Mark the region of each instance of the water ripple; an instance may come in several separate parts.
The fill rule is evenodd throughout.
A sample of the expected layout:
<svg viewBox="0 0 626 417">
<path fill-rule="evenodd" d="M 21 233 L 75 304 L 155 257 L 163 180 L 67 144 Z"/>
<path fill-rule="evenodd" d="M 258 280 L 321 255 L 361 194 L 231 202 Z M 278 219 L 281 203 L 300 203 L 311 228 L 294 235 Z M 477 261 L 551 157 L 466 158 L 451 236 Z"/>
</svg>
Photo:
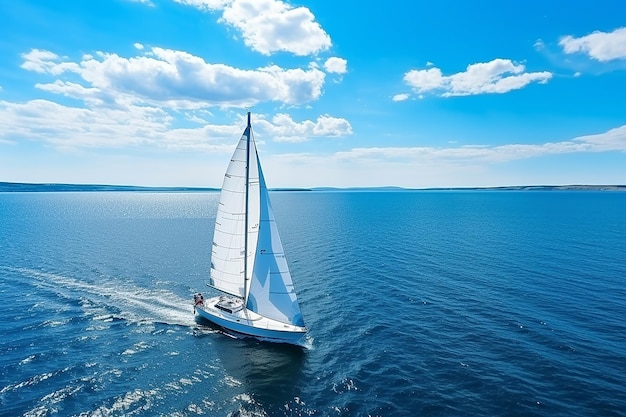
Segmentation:
<svg viewBox="0 0 626 417">
<path fill-rule="evenodd" d="M 0 372 L 0 408 L 6 415 L 151 415 L 312 416 L 497 415 L 552 416 L 621 415 L 626 408 L 623 385 L 625 374 L 626 242 L 626 193 L 553 193 L 305 192 L 272 194 L 275 213 L 308 329 L 308 348 L 292 350 L 248 339 L 231 339 L 209 327 L 195 324 L 188 295 L 205 288 L 216 196 L 102 195 L 0 195 L 0 217 L 5 221 L 0 239 L 0 293 L 7 302 L 0 304 L 2 368 Z"/>
</svg>

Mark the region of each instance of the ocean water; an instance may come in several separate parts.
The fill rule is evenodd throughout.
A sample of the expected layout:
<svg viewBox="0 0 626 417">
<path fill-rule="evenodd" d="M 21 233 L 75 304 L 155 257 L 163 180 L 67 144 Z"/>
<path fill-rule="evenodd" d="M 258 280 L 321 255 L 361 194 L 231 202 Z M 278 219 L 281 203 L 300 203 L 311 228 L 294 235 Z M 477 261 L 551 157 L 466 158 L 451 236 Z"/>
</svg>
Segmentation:
<svg viewBox="0 0 626 417">
<path fill-rule="evenodd" d="M 0 416 L 13 416 L 626 416 L 626 193 L 581 191 L 315 192 L 272 192 L 271 197 L 309 334 L 306 348 L 297 348 L 229 337 L 206 324 L 193 321 L 192 294 L 206 288 L 213 226 L 219 195 L 215 193 L 0 193 Z"/>
</svg>

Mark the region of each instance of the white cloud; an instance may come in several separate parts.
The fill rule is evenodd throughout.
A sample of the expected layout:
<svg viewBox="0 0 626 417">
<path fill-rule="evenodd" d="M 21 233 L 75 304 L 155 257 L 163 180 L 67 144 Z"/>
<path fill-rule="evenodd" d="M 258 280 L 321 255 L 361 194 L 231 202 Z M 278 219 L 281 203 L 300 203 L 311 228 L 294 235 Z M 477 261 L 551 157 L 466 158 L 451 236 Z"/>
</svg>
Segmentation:
<svg viewBox="0 0 626 417">
<path fill-rule="evenodd" d="M 61 58 L 57 55 L 49 51 L 36 49 L 33 49 L 29 52 L 21 55 L 25 62 L 21 66 L 21 68 L 40 73 L 49 73 L 53 75 L 58 75 L 66 71 L 73 71 L 77 70 L 77 64 L 65 62 L 57 63 Z"/>
<path fill-rule="evenodd" d="M 411 70 L 405 74 L 404 81 L 410 86 L 420 91 L 425 91 L 434 90 L 442 87 L 444 83 L 444 78 L 440 69 L 436 68 L 431 68 L 427 70 Z"/>
<path fill-rule="evenodd" d="M 258 120 L 256 124 L 263 133 L 265 135 L 272 137 L 274 141 L 283 142 L 303 142 L 315 137 L 339 137 L 353 134 L 351 125 L 346 119 L 333 117 L 328 115 L 323 115 L 317 118 L 317 121 L 313 121 L 307 120 L 299 123 L 294 121 L 288 114 L 277 114 L 272 118 L 271 122 L 266 120 Z"/>
<path fill-rule="evenodd" d="M 175 0 L 176 2 L 209 11 L 223 11 L 220 21 L 228 24 L 240 31 L 246 45 L 259 52 L 266 55 L 281 51 L 288 52 L 301 56 L 316 54 L 330 48 L 331 42 L 329 35 L 323 30 L 309 9 L 305 7 L 293 7 L 279 0 L 232 0 L 228 1 L 212 0 Z"/>
<path fill-rule="evenodd" d="M 103 106 L 96 106 L 89 108 L 71 107 L 45 100 L 32 100 L 24 103 L 15 103 L 0 101 L 0 141 L 7 143 L 23 140 L 29 140 L 47 143 L 62 149 L 95 148 L 117 148 L 143 146 L 177 149 L 191 149 L 212 152 L 231 152 L 244 126 L 240 119 L 226 125 L 212 124 L 192 113 L 185 113 L 187 119 L 202 124 L 198 127 L 188 128 L 173 128 L 174 117 L 159 107 L 130 105 L 122 109 Z M 259 114 L 255 121 L 255 133 L 270 140 L 300 142 L 316 137 L 338 137 L 352 134 L 352 127 L 346 119 L 323 115 L 312 121 L 294 122 L 288 114 L 277 114 L 269 121 Z M 200 115 L 210 115 L 201 109 Z"/>
<path fill-rule="evenodd" d="M 626 59 L 626 27 L 622 27 L 608 33 L 604 32 L 596 31 L 590 34 L 579 38 L 575 38 L 571 35 L 565 36 L 560 39 L 559 44 L 567 54 L 580 53 L 584 53 L 593 59 L 602 62 L 618 59 Z"/>
<path fill-rule="evenodd" d="M 585 144 L 589 146 L 591 151 L 597 152 L 612 151 L 619 151 L 626 152 L 626 125 L 612 129 L 604 133 L 592 135 L 582 136 L 574 139 L 575 142 Z"/>
<path fill-rule="evenodd" d="M 411 96 L 408 94 L 405 93 L 401 94 L 397 94 L 392 97 L 392 101 L 396 102 L 400 101 L 404 101 L 408 99 Z"/>
<path fill-rule="evenodd" d="M 233 2 L 233 0 L 173 0 L 178 3 L 195 7 L 201 10 L 210 11 L 215 10 L 219 10 L 224 8 Z"/>
<path fill-rule="evenodd" d="M 144 49 L 144 45 L 140 43 L 134 43 L 134 47 L 139 50 L 143 50 Z"/>
<path fill-rule="evenodd" d="M 152 142 L 154 138 L 166 130 L 171 118 L 168 114 L 158 108 L 133 106 L 123 109 L 100 108 L 94 109 L 69 107 L 45 100 L 32 100 L 25 103 L 12 103 L 0 100 L 0 137 L 13 140 L 34 140 L 52 144 L 61 148 L 92 147 L 120 147 L 137 145 Z"/>
<path fill-rule="evenodd" d="M 576 138 L 564 142 L 536 144 L 513 144 L 497 146 L 456 146 L 452 144 L 448 147 L 388 147 L 354 148 L 350 150 L 323 155 L 306 153 L 277 155 L 264 158 L 268 174 L 280 179 L 281 183 L 271 182 L 277 186 L 374 186 L 395 185 L 411 187 L 474 186 L 555 183 L 623 183 L 624 174 L 615 177 L 615 172 L 608 171 L 591 174 L 587 172 L 580 175 L 570 172 L 558 175 L 538 169 L 536 173 L 525 172 L 520 176 L 508 170 L 506 162 L 516 160 L 528 160 L 545 156 L 581 153 L 595 153 L 613 151 L 626 152 L 626 125 L 601 134 Z M 309 172 L 316 172 L 316 176 L 310 177 Z"/>
<path fill-rule="evenodd" d="M 147 146 L 176 149 L 191 149 L 227 153 L 232 151 L 233 139 L 241 135 L 241 127 L 236 125 L 218 125 L 206 124 L 195 129 L 171 128 L 172 116 L 157 107 L 131 106 L 125 109 L 69 107 L 45 100 L 33 100 L 25 103 L 16 103 L 0 102 L 0 137 L 4 136 L 13 140 L 26 140 L 43 142 L 63 150 L 70 150 L 82 148 L 131 148 L 141 146 Z"/>
<path fill-rule="evenodd" d="M 102 107 L 88 108 L 71 107 L 45 100 L 32 100 L 24 103 L 13 103 L 0 100 L 0 140 L 9 143 L 19 140 L 32 140 L 48 143 L 60 148 L 71 149 L 88 147 L 115 148 L 144 145 L 177 149 L 194 149 L 215 152 L 231 152 L 236 137 L 241 134 L 243 124 L 238 120 L 226 125 L 217 125 L 201 121 L 203 125 L 196 128 L 171 128 L 173 117 L 167 112 L 157 107 L 143 106 L 130 106 L 124 109 Z M 477 145 L 450 147 L 387 147 L 357 148 L 335 154 L 335 158 L 415 162 L 499 163 L 548 155 L 587 152 L 626 152 L 626 125 L 599 134 L 583 136 L 567 141 L 538 144 Z M 323 115 L 314 120 L 295 121 L 288 114 L 277 114 L 269 120 L 260 114 L 255 120 L 255 132 L 259 137 L 277 141 L 301 142 L 316 137 L 342 137 L 353 133 L 351 125 L 346 119 Z"/>
<path fill-rule="evenodd" d="M 615 151 L 626 152 L 626 125 L 599 135 L 575 138 L 568 141 L 538 144 L 513 144 L 498 146 L 453 146 L 439 148 L 433 147 L 386 147 L 358 148 L 330 154 L 313 154 L 309 153 L 274 155 L 264 158 L 267 175 L 280 179 L 271 181 L 276 186 L 368 186 L 398 185 L 411 187 L 499 185 L 523 184 L 548 182 L 575 183 L 607 182 L 605 174 L 576 176 L 569 172 L 562 177 L 546 176 L 545 172 L 536 175 L 525 173 L 520 177 L 507 171 L 506 162 L 510 161 L 537 158 L 550 155 Z M 317 172 L 312 177 L 309 172 Z"/>
<path fill-rule="evenodd" d="M 50 84 L 37 84 L 42 89 L 80 99 L 120 104 L 135 103 L 155 103 L 173 108 L 195 108 L 209 106 L 247 106 L 270 101 L 298 105 L 316 100 L 320 97 L 326 74 L 317 68 L 301 69 L 284 69 L 275 65 L 249 70 L 235 68 L 227 65 L 206 63 L 202 58 L 184 52 L 160 48 L 153 48 L 141 55 L 127 58 L 114 54 L 98 52 L 96 56 L 86 55 L 78 62 L 65 62 L 57 55 L 48 51 L 34 50 L 23 55 L 24 61 L 22 68 L 51 75 L 72 74 L 78 75 L 84 85 L 78 83 L 58 80 Z"/>
<path fill-rule="evenodd" d="M 447 147 L 386 147 L 358 148 L 331 154 L 302 154 L 264 155 L 267 174 L 275 176 L 274 186 L 375 185 L 435 186 L 448 184 L 463 185 L 458 178 L 469 178 L 467 185 L 493 182 L 493 178 L 486 174 L 480 180 L 474 176 L 476 170 L 483 172 L 508 161 L 528 159 L 550 155 L 578 153 L 626 152 L 626 125 L 599 134 L 578 137 L 568 141 L 538 144 L 512 144 L 496 146 L 456 146 L 452 143 Z M 0 142 L 5 146 L 14 146 L 24 141 L 42 142 L 64 151 L 87 152 L 91 155 L 120 155 L 141 164 L 133 149 L 197 150 L 207 154 L 199 171 L 210 169 L 214 178 L 220 178 L 223 172 L 222 160 L 232 152 L 233 147 L 243 128 L 242 119 L 229 124 L 214 124 L 203 122 L 202 126 L 195 128 L 172 128 L 174 120 L 169 113 L 156 107 L 144 106 L 130 106 L 124 110 L 105 107 L 84 108 L 70 107 L 44 100 L 33 100 L 23 103 L 0 102 Z M 337 137 L 352 134 L 352 128 L 345 119 L 324 115 L 314 120 L 295 121 L 287 114 L 278 114 L 271 118 L 259 114 L 255 119 L 255 133 L 263 140 L 303 140 L 318 137 Z M 191 178 L 174 171 L 168 161 L 168 175 L 143 176 L 130 169 L 115 178 L 109 175 L 92 173 L 92 182 L 129 183 L 160 185 L 167 184 L 177 185 L 188 184 Z M 76 171 L 72 179 L 58 179 L 61 171 L 30 176 L 37 167 L 33 166 L 21 172 L 33 181 L 52 181 L 45 176 L 52 174 L 59 181 L 76 181 Z M 89 149 L 106 149 L 121 148 L 122 152 L 89 152 Z M 178 158 L 178 165 L 183 169 L 190 162 L 188 157 Z M 440 174 L 437 181 L 417 180 L 415 178 L 433 178 L 433 172 Z M 210 154 L 218 154 L 214 164 L 205 164 Z M 345 172 L 345 162 L 350 162 L 350 173 Z M 120 168 L 118 162 L 110 162 L 107 169 L 113 166 Z M 217 186 L 219 181 L 209 179 L 209 184 Z M 313 178 L 308 174 L 319 171 L 320 175 Z M 86 172 L 82 169 L 80 178 L 84 181 Z M 16 167 L 12 171 L 14 176 L 20 170 Z M 380 172 L 375 177 L 371 177 L 371 172 Z M 193 117 L 194 113 L 187 113 L 188 119 Z M 508 181 L 498 176 L 500 181 Z"/>
<path fill-rule="evenodd" d="M 337 57 L 331 57 L 325 62 L 324 67 L 328 73 L 346 74 L 347 70 L 347 60 Z"/>
<path fill-rule="evenodd" d="M 417 163 L 450 162 L 470 164 L 477 163 L 499 163 L 548 155 L 587 152 L 607 152 L 611 151 L 626 152 L 626 124 L 601 134 L 578 137 L 568 141 L 539 144 L 511 144 L 495 146 L 477 145 L 445 148 L 425 147 L 389 147 L 355 148 L 349 151 L 336 153 L 336 157 L 341 159 L 380 160 Z"/>
<path fill-rule="evenodd" d="M 54 83 L 43 84 L 39 83 L 35 84 L 35 87 L 45 91 L 66 96 L 84 101 L 86 103 L 98 105 L 107 102 L 111 102 L 115 99 L 109 96 L 109 99 L 107 99 L 108 94 L 104 93 L 100 88 L 87 88 L 79 84 L 67 81 L 56 80 Z"/>
<path fill-rule="evenodd" d="M 517 64 L 507 59 L 495 59 L 486 63 L 479 63 L 468 65 L 465 71 L 448 76 L 444 76 L 439 68 L 434 67 L 424 70 L 409 70 L 404 77 L 404 81 L 418 93 L 439 91 L 443 97 L 455 96 L 463 96 L 490 93 L 505 93 L 513 90 L 520 89 L 533 82 L 546 83 L 553 75 L 549 72 L 525 72 L 525 65 Z"/>
</svg>

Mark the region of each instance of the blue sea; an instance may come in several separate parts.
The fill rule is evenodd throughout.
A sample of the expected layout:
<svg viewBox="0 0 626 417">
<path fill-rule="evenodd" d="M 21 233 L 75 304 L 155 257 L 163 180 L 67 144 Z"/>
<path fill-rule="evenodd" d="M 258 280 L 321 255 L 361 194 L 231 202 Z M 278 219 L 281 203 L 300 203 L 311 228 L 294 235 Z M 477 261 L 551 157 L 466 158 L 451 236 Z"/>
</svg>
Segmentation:
<svg viewBox="0 0 626 417">
<path fill-rule="evenodd" d="M 212 235 L 219 193 L 82 192 L 78 193 L 0 193 L 0 416 L 626 416 L 626 193 L 583 191 L 305 191 L 271 193 L 274 210 L 309 334 L 304 348 L 233 338 L 206 324 L 194 322 L 192 294 L 207 291 Z"/>
</svg>

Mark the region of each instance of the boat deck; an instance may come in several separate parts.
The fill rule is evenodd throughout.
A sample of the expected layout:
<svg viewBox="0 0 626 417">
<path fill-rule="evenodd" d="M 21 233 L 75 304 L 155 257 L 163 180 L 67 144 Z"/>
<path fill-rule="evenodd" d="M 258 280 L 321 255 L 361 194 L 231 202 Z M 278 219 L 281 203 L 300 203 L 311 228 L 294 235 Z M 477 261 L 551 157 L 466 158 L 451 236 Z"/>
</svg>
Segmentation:
<svg viewBox="0 0 626 417">
<path fill-rule="evenodd" d="M 300 338 L 307 332 L 307 328 L 285 323 L 269 318 L 262 316 L 243 307 L 241 300 L 234 298 L 222 296 L 218 296 L 206 300 L 201 304 L 197 306 L 198 313 L 203 317 L 223 327 L 245 334 L 257 337 L 288 339 Z"/>
</svg>

